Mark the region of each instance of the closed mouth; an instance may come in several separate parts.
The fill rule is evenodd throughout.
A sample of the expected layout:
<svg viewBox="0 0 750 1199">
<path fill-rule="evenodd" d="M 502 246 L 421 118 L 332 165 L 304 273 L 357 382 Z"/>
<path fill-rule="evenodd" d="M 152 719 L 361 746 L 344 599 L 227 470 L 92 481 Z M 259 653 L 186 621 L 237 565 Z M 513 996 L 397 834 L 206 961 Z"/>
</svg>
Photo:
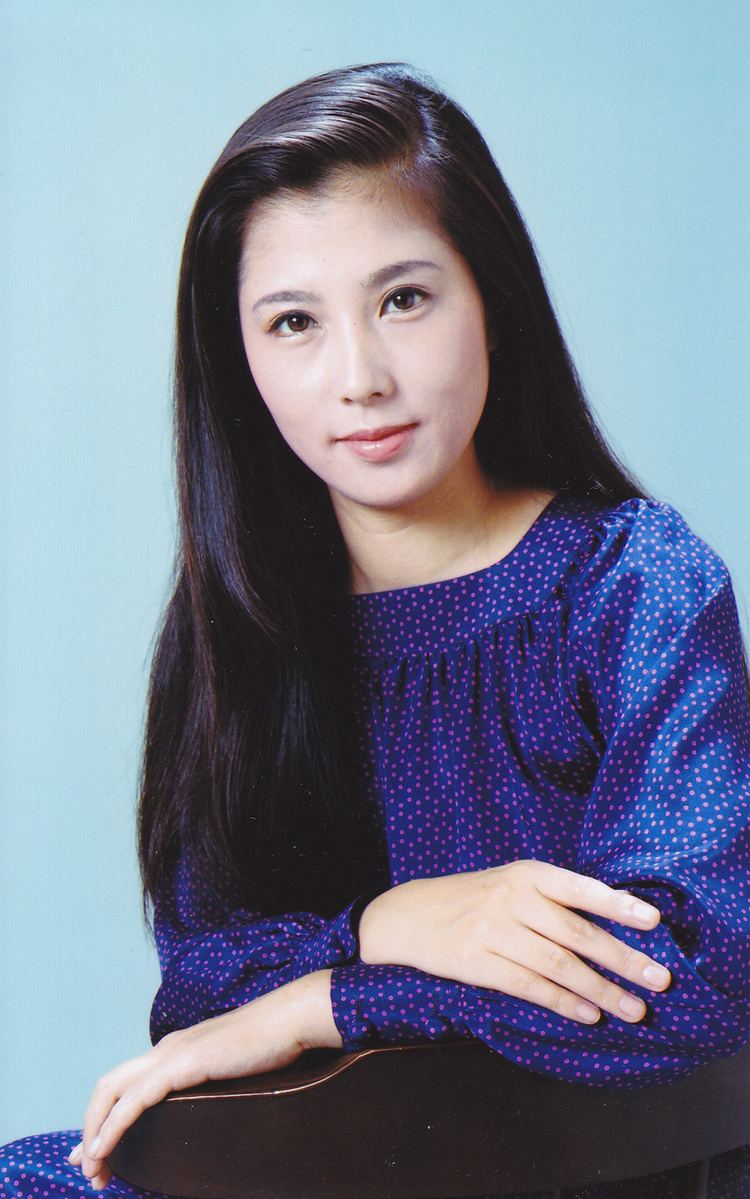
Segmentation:
<svg viewBox="0 0 750 1199">
<path fill-rule="evenodd" d="M 396 426 L 383 427 L 370 430 L 361 430 L 346 437 L 340 438 L 337 440 L 362 441 L 378 441 L 413 427 L 413 423 Z"/>
</svg>

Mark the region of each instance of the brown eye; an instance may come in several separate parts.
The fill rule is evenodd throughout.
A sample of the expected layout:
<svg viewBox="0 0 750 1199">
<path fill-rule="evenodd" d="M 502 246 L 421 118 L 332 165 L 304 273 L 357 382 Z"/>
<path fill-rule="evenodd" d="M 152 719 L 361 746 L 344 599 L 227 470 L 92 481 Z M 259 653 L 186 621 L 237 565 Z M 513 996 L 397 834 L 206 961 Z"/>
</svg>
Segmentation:
<svg viewBox="0 0 750 1199">
<path fill-rule="evenodd" d="M 403 312 L 409 311 L 419 306 L 426 297 L 426 293 L 420 289 L 415 287 L 402 287 L 390 294 L 386 299 L 384 303 L 384 310 L 391 304 L 396 311 Z"/>
<path fill-rule="evenodd" d="M 303 333 L 308 330 L 311 318 L 305 314 L 301 313 L 287 313 L 275 320 L 271 326 L 271 332 L 279 332 L 283 336 L 287 336 Z M 283 329 L 286 325 L 286 331 Z"/>
</svg>

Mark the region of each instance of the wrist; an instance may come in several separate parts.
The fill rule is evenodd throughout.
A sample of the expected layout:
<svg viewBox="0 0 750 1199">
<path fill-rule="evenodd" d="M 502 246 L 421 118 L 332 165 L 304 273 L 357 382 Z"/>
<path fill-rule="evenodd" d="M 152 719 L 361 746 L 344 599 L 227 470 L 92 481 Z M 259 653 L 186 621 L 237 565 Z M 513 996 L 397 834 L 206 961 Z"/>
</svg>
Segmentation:
<svg viewBox="0 0 750 1199">
<path fill-rule="evenodd" d="M 362 912 L 359 923 L 360 961 L 370 965 L 397 964 L 408 965 L 401 947 L 409 945 L 409 935 L 407 927 L 408 897 L 416 879 L 388 889 L 373 899 Z"/>
<path fill-rule="evenodd" d="M 342 1048 L 342 1039 L 333 1019 L 330 991 L 331 969 L 322 969 L 303 976 L 286 985 L 287 996 L 290 1006 L 290 1016 L 297 1040 L 303 1050 L 315 1048 Z"/>
</svg>

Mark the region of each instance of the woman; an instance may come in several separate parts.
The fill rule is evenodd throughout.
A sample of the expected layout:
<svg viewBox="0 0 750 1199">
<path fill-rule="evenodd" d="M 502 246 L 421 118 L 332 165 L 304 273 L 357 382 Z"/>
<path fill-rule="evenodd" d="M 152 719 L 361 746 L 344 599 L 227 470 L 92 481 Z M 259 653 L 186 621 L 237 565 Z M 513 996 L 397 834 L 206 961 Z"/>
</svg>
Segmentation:
<svg viewBox="0 0 750 1199">
<path fill-rule="evenodd" d="M 738 1050 L 750 1036 L 748 925 L 748 674 L 728 569 L 673 509 L 644 492 L 606 446 L 582 395 L 522 220 L 481 136 L 460 108 L 401 64 L 381 64 L 328 73 L 286 91 L 258 110 L 231 138 L 198 196 L 185 243 L 178 304 L 176 408 L 181 537 L 174 587 L 153 666 L 140 807 L 140 850 L 146 902 L 152 904 L 163 979 L 151 1013 L 152 1051 L 105 1074 L 94 1092 L 79 1145 L 67 1133 L 15 1143 L 3 1165 L 12 1194 L 63 1193 L 79 1167 L 95 1188 L 134 1194 L 110 1175 L 106 1156 L 140 1112 L 176 1087 L 284 1066 L 306 1048 L 472 1035 L 528 1068 L 607 1087 L 667 1079 Z M 750 1150 L 715 1159 L 710 1182 L 713 1198 L 748 1194 Z M 585 1197 L 678 1195 L 682 1170 L 619 1187 L 587 1187 Z"/>
</svg>

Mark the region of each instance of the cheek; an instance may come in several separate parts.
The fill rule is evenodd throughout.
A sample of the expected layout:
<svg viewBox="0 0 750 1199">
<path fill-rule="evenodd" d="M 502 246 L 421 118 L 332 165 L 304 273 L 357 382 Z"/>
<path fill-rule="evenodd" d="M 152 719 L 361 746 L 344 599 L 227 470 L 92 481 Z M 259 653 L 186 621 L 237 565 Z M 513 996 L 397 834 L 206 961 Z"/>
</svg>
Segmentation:
<svg viewBox="0 0 750 1199">
<path fill-rule="evenodd" d="M 266 352 L 263 342 L 244 338 L 244 344 L 246 357 L 252 377 L 263 401 L 280 429 L 284 432 L 294 417 L 294 406 L 289 399 L 297 393 L 293 379 L 288 377 L 289 373 L 272 355 Z"/>
<path fill-rule="evenodd" d="M 467 313 L 463 319 L 458 318 L 449 330 L 442 330 L 442 335 L 435 338 L 423 358 L 425 368 L 424 377 L 432 394 L 440 397 L 440 415 L 444 424 L 455 428 L 474 427 L 481 415 L 486 400 L 489 381 L 489 365 L 485 329 L 481 319 Z"/>
<path fill-rule="evenodd" d="M 263 349 L 245 341 L 245 351 L 251 374 L 262 399 L 283 439 L 292 451 L 309 467 L 317 472 L 319 465 L 315 452 L 320 450 L 320 431 L 316 426 L 314 415 L 317 409 L 311 401 L 309 379 L 300 378 L 298 370 L 288 363 L 279 364 L 279 355 L 263 354 Z"/>
</svg>

